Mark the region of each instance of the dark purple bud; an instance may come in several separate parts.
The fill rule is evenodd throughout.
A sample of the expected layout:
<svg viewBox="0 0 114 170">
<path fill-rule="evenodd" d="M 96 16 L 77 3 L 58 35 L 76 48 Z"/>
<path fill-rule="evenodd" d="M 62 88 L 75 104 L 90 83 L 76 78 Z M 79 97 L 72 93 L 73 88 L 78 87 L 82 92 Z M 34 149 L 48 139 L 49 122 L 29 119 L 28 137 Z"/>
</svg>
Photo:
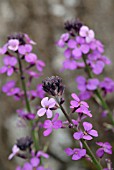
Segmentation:
<svg viewBox="0 0 114 170">
<path fill-rule="evenodd" d="M 23 137 L 17 140 L 17 144 L 16 144 L 19 149 L 24 151 L 25 150 L 28 148 L 30 148 L 30 147 L 33 142 L 34 141 L 30 138 L 32 137 L 26 136 L 28 137 Z"/>
<path fill-rule="evenodd" d="M 65 101 L 64 97 L 63 99 L 62 97 L 60 100 L 60 105 L 62 105 Z"/>
<path fill-rule="evenodd" d="M 77 20 L 66 21 L 64 24 L 64 28 L 72 35 L 70 36 L 75 36 L 77 32 L 78 34 L 79 32 L 79 31 L 83 24 L 77 19 Z"/>
<path fill-rule="evenodd" d="M 57 76 L 51 76 L 53 77 L 49 77 L 42 81 L 43 85 L 42 83 L 43 90 L 49 94 L 49 95 L 56 96 L 61 96 L 63 94 L 65 86 L 64 88 L 64 85 L 62 83 L 62 78 L 61 78 Z"/>
</svg>

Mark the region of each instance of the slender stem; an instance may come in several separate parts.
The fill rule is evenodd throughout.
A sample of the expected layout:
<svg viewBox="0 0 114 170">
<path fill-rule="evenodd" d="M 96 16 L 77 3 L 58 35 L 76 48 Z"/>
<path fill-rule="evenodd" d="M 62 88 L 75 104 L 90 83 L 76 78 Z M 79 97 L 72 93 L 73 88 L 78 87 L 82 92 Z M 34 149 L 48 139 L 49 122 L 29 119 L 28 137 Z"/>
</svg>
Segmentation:
<svg viewBox="0 0 114 170">
<path fill-rule="evenodd" d="M 85 140 L 81 139 L 81 141 L 84 147 L 87 151 L 88 154 L 91 158 L 93 162 L 97 168 L 98 170 L 102 170 L 103 169 L 101 165 L 96 158 L 88 145 Z M 56 98 L 56 100 L 59 106 L 66 118 L 69 122 L 69 123 L 74 124 L 72 121 L 72 120 L 65 110 L 63 106 L 61 105 L 58 98 Z M 76 131 L 78 130 L 76 129 L 75 129 Z"/>
<path fill-rule="evenodd" d="M 106 102 L 103 98 L 98 88 L 97 90 L 96 88 L 95 93 L 96 97 L 98 98 L 103 108 L 108 111 L 108 115 L 111 121 L 113 126 L 114 126 L 114 119 L 112 114 Z M 83 55 L 83 60 L 85 64 L 87 73 L 89 77 L 89 78 L 93 78 L 93 75 L 89 66 L 86 61 L 86 57 L 84 56 Z M 97 100 L 97 99 L 96 98 L 96 100 Z"/>
<path fill-rule="evenodd" d="M 29 113 L 31 112 L 31 109 L 29 101 L 27 96 L 27 92 L 26 88 L 25 79 L 22 67 L 21 60 L 19 55 L 17 55 L 19 65 L 20 75 L 21 82 L 23 91 L 24 91 L 24 95 L 26 104 L 26 108 Z M 34 130 L 31 131 L 34 142 L 34 144 L 37 151 L 39 149 L 38 142 L 38 136 L 37 138 L 38 134 L 36 133 L 39 133 Z M 33 125 L 33 121 L 30 121 L 31 128 Z"/>
</svg>

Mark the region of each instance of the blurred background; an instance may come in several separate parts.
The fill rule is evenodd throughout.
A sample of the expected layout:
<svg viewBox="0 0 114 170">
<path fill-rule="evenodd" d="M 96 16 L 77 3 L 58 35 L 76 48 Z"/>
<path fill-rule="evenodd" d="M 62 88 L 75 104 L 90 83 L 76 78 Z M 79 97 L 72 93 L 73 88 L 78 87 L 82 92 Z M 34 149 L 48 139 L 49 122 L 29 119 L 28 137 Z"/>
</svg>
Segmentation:
<svg viewBox="0 0 114 170">
<path fill-rule="evenodd" d="M 60 75 L 60 69 L 62 65 L 63 58 L 62 51 L 55 46 L 55 42 L 59 39 L 60 35 L 64 32 L 64 22 L 67 20 L 78 18 L 92 29 L 95 30 L 96 36 L 99 39 L 104 43 L 105 47 L 105 55 L 109 57 L 112 61 L 112 65 L 106 68 L 104 72 L 104 76 L 109 76 L 114 79 L 114 40 L 114 0 L 0 0 L 0 47 L 6 42 L 6 37 L 10 34 L 16 32 L 23 32 L 28 34 L 37 44 L 35 47 L 34 52 L 36 52 L 39 58 L 46 62 L 46 67 L 44 73 L 44 77 L 54 75 Z M 24 131 L 16 128 L 16 123 L 17 119 L 15 111 L 19 106 L 18 102 L 14 104 L 14 101 L 7 97 L 0 90 L 0 170 L 11 170 L 15 169 L 15 167 L 19 160 L 8 161 L 8 156 L 11 151 L 11 148 L 15 141 L 17 137 L 22 136 L 30 130 L 26 129 Z M 81 164 L 78 162 L 74 163 L 59 153 L 58 153 L 57 158 L 52 151 L 51 156 L 50 167 L 52 164 L 53 170 L 72 170 L 76 169 L 85 170 L 84 166 L 87 166 L 86 163 Z M 76 87 L 73 81 L 77 73 L 69 71 L 63 73 L 62 77 L 67 88 L 66 93 L 67 99 L 68 101 L 68 91 L 72 92 Z M 65 141 L 69 134 L 65 133 L 65 137 L 62 131 L 61 133 L 58 133 L 58 138 L 61 145 L 55 142 L 57 149 L 54 150 L 53 144 L 51 150 L 55 151 L 60 150 L 59 146 L 64 144 L 60 141 Z M 109 95 L 107 100 L 111 108 L 112 108 L 114 104 L 113 96 Z M 0 80 L 0 88 L 6 81 L 6 77 L 1 75 Z M 101 123 L 96 116 L 95 121 L 96 119 L 97 123 L 94 122 L 96 128 L 102 129 L 100 126 Z M 105 132 L 107 138 L 112 140 L 113 136 L 112 133 Z M 66 146 L 68 147 L 73 142 L 69 139 L 67 139 Z M 94 112 L 98 111 L 97 106 L 91 105 Z M 2 65 L 1 58 L 0 60 L 0 68 Z M 104 134 L 105 133 L 101 133 L 101 139 Z M 57 136 L 53 136 L 54 140 Z M 90 169 L 87 167 L 88 170 Z M 114 160 L 114 158 L 111 159 Z M 89 168 L 92 169 L 92 167 Z"/>
</svg>

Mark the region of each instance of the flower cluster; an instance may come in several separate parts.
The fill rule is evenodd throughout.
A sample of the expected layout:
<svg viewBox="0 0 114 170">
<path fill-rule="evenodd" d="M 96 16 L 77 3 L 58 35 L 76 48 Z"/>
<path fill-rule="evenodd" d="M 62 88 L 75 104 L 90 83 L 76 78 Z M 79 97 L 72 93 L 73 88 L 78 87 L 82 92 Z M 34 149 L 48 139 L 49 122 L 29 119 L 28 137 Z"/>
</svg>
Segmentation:
<svg viewBox="0 0 114 170">
<path fill-rule="evenodd" d="M 89 78 L 86 78 L 82 76 L 78 76 L 76 79 L 77 87 L 80 92 L 79 96 L 81 100 L 86 100 L 90 99 L 93 95 L 94 91 L 98 88 L 103 91 L 104 96 L 105 95 L 114 91 L 114 81 L 108 77 L 104 79 L 101 83 L 98 79 L 93 77 L 92 74 L 94 75 L 98 75 L 102 73 L 104 69 L 105 65 L 107 65 L 111 64 L 111 62 L 104 54 L 104 47 L 102 43 L 98 40 L 95 38 L 95 34 L 93 30 L 89 29 L 90 28 L 84 25 L 78 20 L 73 20 L 75 21 L 67 21 L 65 24 L 65 28 L 67 32 L 63 34 L 57 42 L 57 46 L 65 49 L 64 51 L 64 55 L 65 59 L 63 63 L 63 70 L 68 69 L 68 70 L 72 70 L 81 69 L 81 68 L 86 69 L 87 72 L 89 67 Z"/>
<path fill-rule="evenodd" d="M 57 41 L 57 46 L 59 46 L 61 48 L 65 48 L 64 54 L 65 58 L 65 60 L 63 64 L 63 68 L 66 69 L 72 70 L 85 67 L 85 62 L 84 64 L 82 60 L 85 55 L 86 55 L 87 63 L 90 67 L 93 73 L 97 75 L 102 73 L 103 70 L 105 65 L 110 64 L 110 60 L 105 56 L 103 55 L 104 49 L 103 45 L 99 40 L 95 39 L 95 35 L 94 31 L 88 28 L 88 27 L 77 21 L 74 21 L 74 24 L 73 22 L 71 23 L 67 22 L 65 28 L 66 28 L 68 32 L 63 34 L 60 38 L 58 42 Z M 75 30 L 72 32 L 74 32 L 72 35 L 71 30 Z M 75 29 L 74 27 L 75 24 Z M 79 29 L 76 29 L 77 28 Z"/>
<path fill-rule="evenodd" d="M 2 74 L 6 73 L 8 77 L 13 75 L 13 73 L 20 74 L 20 76 L 22 80 L 26 78 L 26 86 L 29 88 L 32 82 L 33 78 L 37 78 L 38 79 L 41 75 L 42 77 L 42 72 L 45 65 L 45 64 L 42 60 L 38 59 L 37 55 L 36 54 L 32 52 L 33 47 L 36 43 L 32 40 L 30 38 L 27 34 L 20 33 L 19 33 L 8 36 L 6 44 L 0 49 L 0 54 L 3 55 L 4 55 L 3 60 L 3 65 L 5 65 L 0 68 L 0 74 Z M 7 94 L 6 95 L 10 96 L 14 96 L 15 99 L 20 100 L 18 99 L 23 99 L 24 93 L 24 91 L 18 87 L 16 87 L 16 81 L 12 80 L 9 80 L 4 86 L 3 84 L 2 91 Z M 27 93 L 28 98 L 32 100 L 38 97 L 41 98 L 45 97 L 44 96 L 44 92 L 42 89 L 40 83 L 36 88 L 36 90 L 28 90 Z M 22 64 L 25 60 L 26 64 L 26 68 L 23 68 Z M 34 65 L 36 67 L 36 71 L 32 70 L 33 67 L 34 69 Z"/>
<path fill-rule="evenodd" d="M 31 127 L 31 136 L 19 138 L 12 148 L 12 152 L 7 159 L 11 160 L 15 155 L 27 161 L 22 166 L 18 166 L 15 170 L 51 170 L 43 165 L 42 157 L 43 158 L 49 159 L 48 151 L 48 147 L 42 146 L 43 144 L 42 139 L 39 139 L 39 135 L 43 134 L 44 137 L 51 135 L 54 130 L 56 131 L 60 129 L 68 129 L 71 131 L 71 135 L 75 145 L 73 149 L 69 147 L 64 150 L 67 155 L 72 157 L 72 160 L 78 160 L 86 158 L 96 165 L 97 169 L 102 170 L 103 168 L 99 160 L 106 154 L 112 155 L 112 147 L 109 142 L 95 142 L 100 148 L 96 152 L 95 156 L 87 142 L 90 141 L 98 137 L 98 131 L 94 129 L 93 124 L 89 122 L 89 119 L 93 117 L 88 104 L 85 100 L 90 99 L 94 94 L 94 98 L 99 103 L 112 120 L 114 125 L 114 122 L 112 114 L 110 114 L 110 110 L 103 98 L 108 93 L 112 93 L 114 90 L 114 81 L 106 76 L 102 81 L 96 78 L 96 76 L 102 73 L 105 65 L 107 65 L 111 63 L 109 59 L 104 55 L 104 48 L 102 43 L 95 38 L 95 32 L 84 25 L 78 20 L 75 21 L 67 21 L 64 28 L 68 31 L 62 35 L 57 43 L 60 48 L 65 48 L 64 54 L 65 58 L 63 65 L 63 69 L 75 70 L 79 68 L 84 68 L 88 75 L 88 79 L 83 76 L 78 76 L 75 80 L 80 93 L 78 96 L 75 92 L 71 94 L 72 98 L 70 102 L 68 111 L 67 112 L 63 105 L 65 101 L 63 96 L 65 85 L 63 85 L 62 78 L 55 76 L 49 77 L 43 80 L 41 84 L 36 85 L 35 89 L 31 89 L 31 84 L 33 80 L 38 78 L 43 75 L 43 70 L 45 63 L 37 57 L 37 55 L 32 51 L 33 47 L 36 43 L 26 34 L 19 33 L 8 36 L 7 42 L 0 50 L 0 54 L 4 56 L 3 61 L 3 65 L 0 69 L 0 74 L 5 74 L 9 77 L 15 74 L 19 75 L 22 87 L 21 88 L 17 86 L 17 81 L 13 80 L 9 80 L 3 85 L 2 90 L 8 96 L 13 96 L 15 101 L 21 100 L 23 104 L 23 108 L 17 109 L 17 113 L 21 120 Z M 35 103 L 34 109 L 31 109 L 31 101 L 38 98 L 41 98 L 41 107 Z M 107 167 L 103 170 L 112 170 L 111 160 L 106 159 Z M 59 111 L 64 114 L 65 121 L 61 120 Z M 49 96 L 45 97 L 46 92 Z"/>
</svg>

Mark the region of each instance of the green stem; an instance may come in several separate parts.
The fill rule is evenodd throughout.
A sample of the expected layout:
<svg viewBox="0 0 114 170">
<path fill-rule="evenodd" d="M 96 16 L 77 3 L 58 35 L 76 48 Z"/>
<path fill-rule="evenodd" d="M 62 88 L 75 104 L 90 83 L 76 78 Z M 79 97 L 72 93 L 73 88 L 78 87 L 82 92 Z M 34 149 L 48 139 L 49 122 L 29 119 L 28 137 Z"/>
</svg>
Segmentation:
<svg viewBox="0 0 114 170">
<path fill-rule="evenodd" d="M 21 60 L 19 55 L 17 55 L 19 67 L 20 72 L 20 76 L 23 92 L 24 90 L 24 95 L 26 104 L 26 108 L 29 113 L 31 112 L 31 109 L 29 101 L 27 96 L 27 92 L 26 88 L 25 79 L 22 67 Z M 37 138 L 38 135 L 35 130 L 33 130 L 31 131 L 34 143 L 36 151 L 37 150 L 39 149 L 38 142 L 38 136 Z M 33 126 L 33 121 L 30 121 L 30 124 L 32 128 Z"/>
<path fill-rule="evenodd" d="M 88 145 L 85 140 L 81 139 L 81 141 L 88 154 L 91 158 L 94 164 L 98 170 L 102 170 L 103 169 L 101 165 L 96 158 Z M 72 121 L 72 120 L 67 113 L 64 108 L 60 103 L 58 98 L 56 98 L 56 100 L 59 106 L 66 118 L 69 122 L 69 123 L 74 124 Z M 76 131 L 78 130 L 76 129 L 75 129 Z"/>
<path fill-rule="evenodd" d="M 97 89 L 96 88 L 95 93 L 96 97 L 98 98 L 103 108 L 108 111 L 108 115 L 111 121 L 113 126 L 114 126 L 114 119 L 112 114 L 106 102 L 103 98 L 99 90 Z M 86 61 L 86 57 L 84 56 L 83 55 L 83 60 L 85 64 L 87 73 L 89 78 L 93 78 L 93 75 L 89 66 Z"/>
</svg>

